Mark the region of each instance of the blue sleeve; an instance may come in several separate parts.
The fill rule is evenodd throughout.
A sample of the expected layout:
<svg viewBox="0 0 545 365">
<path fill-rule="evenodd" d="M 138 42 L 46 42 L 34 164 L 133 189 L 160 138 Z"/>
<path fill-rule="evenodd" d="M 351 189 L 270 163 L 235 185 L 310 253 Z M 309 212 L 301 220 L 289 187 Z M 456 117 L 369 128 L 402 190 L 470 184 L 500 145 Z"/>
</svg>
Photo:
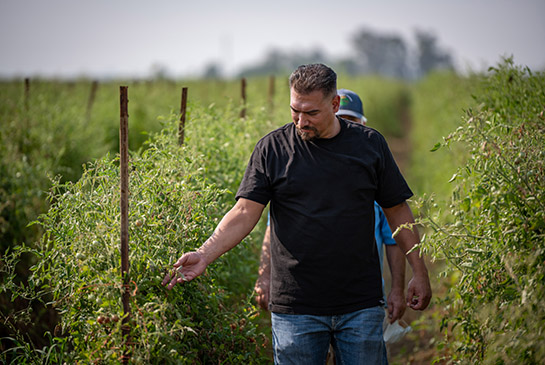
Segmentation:
<svg viewBox="0 0 545 365">
<path fill-rule="evenodd" d="M 375 224 L 376 229 L 375 233 L 377 241 L 387 245 L 392 245 L 396 244 L 386 218 L 383 212 L 381 207 L 375 202 L 376 217 L 377 221 Z"/>
</svg>

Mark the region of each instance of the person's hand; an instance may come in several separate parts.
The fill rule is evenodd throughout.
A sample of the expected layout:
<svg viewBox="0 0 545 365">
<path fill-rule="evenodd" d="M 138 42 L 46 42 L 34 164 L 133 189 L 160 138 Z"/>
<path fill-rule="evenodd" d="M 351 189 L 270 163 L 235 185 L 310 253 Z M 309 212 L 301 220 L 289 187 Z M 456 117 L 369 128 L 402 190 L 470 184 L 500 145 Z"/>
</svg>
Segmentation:
<svg viewBox="0 0 545 365">
<path fill-rule="evenodd" d="M 190 281 L 203 273 L 207 266 L 207 264 L 199 252 L 190 252 L 182 255 L 173 266 L 174 270 L 166 275 L 162 282 L 162 286 L 168 285 L 167 287 L 170 291 L 177 283 L 181 283 L 185 281 Z"/>
<path fill-rule="evenodd" d="M 387 299 L 388 315 L 389 322 L 392 323 L 399 319 L 401 319 L 405 311 L 406 307 L 405 297 L 402 289 L 392 289 Z"/>
<path fill-rule="evenodd" d="M 406 299 L 407 301 L 407 305 L 414 310 L 422 310 L 426 309 L 430 302 L 432 295 L 431 287 L 427 273 L 426 274 L 416 275 L 410 280 L 408 286 L 408 290 Z"/>
<path fill-rule="evenodd" d="M 269 297 L 270 289 L 270 280 L 263 278 L 261 275 L 257 280 L 255 285 L 256 301 L 259 307 L 265 310 L 268 310 Z"/>
</svg>

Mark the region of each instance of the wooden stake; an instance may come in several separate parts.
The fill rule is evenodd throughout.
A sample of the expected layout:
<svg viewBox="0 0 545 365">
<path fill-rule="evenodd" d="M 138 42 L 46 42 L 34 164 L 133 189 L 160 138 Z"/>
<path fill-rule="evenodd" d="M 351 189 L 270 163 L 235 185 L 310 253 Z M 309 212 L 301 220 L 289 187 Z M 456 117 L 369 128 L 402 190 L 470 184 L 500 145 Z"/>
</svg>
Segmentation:
<svg viewBox="0 0 545 365">
<path fill-rule="evenodd" d="M 182 90 L 180 115 L 179 132 L 179 145 L 182 146 L 184 142 L 186 114 L 187 98 L 188 88 L 183 86 Z"/>
<path fill-rule="evenodd" d="M 240 117 L 245 119 L 246 115 L 246 80 L 247 79 L 243 78 L 241 80 L 241 95 L 243 107 L 240 113 Z"/>
<path fill-rule="evenodd" d="M 124 352 L 122 358 L 124 364 L 128 363 L 130 356 L 130 352 L 128 347 L 130 331 L 130 305 L 129 301 L 130 297 L 129 286 L 130 282 L 129 277 L 129 262 L 128 247 L 129 237 L 128 233 L 129 185 L 129 171 L 128 166 L 129 162 L 128 145 L 128 86 L 120 86 L 120 173 L 121 181 L 120 185 L 121 191 L 121 263 L 121 272 L 123 283 L 124 291 L 122 295 L 122 302 L 124 314 L 122 325 L 122 333 L 125 341 Z"/>
<path fill-rule="evenodd" d="M 24 83 L 24 106 L 25 112 L 28 112 L 29 108 L 30 98 L 30 80 L 29 78 L 25 78 Z"/>
</svg>

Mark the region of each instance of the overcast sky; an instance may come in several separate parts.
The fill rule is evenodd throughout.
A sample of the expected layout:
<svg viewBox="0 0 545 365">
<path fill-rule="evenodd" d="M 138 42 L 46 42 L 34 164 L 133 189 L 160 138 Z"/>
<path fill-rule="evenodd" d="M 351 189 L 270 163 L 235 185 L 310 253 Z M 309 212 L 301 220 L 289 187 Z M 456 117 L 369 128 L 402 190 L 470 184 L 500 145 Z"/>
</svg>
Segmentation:
<svg viewBox="0 0 545 365">
<path fill-rule="evenodd" d="M 382 1 L 354 0 L 335 1 L 309 0 L 273 0 L 266 2 L 255 0 L 88 0 L 0 0 L 0 76 L 93 76 L 108 75 L 147 76 L 154 65 L 163 65 L 175 76 L 197 75 L 211 62 L 221 63 L 229 74 L 262 59 L 267 51 L 273 48 L 290 51 L 320 48 L 333 58 L 350 56 L 352 36 L 363 27 L 382 33 L 398 34 L 409 42 L 414 39 L 414 29 L 435 33 L 440 47 L 451 52 L 459 70 L 479 70 L 498 63 L 502 56 L 513 55 L 516 63 L 526 65 L 534 70 L 545 69 L 545 0 L 389 0 Z"/>
</svg>

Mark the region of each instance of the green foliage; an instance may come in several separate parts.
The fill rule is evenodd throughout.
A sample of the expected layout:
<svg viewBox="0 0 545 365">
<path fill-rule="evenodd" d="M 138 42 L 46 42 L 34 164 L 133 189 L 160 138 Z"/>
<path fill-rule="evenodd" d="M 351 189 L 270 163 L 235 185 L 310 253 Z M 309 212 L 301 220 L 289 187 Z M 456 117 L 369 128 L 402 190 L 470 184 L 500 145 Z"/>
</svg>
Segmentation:
<svg viewBox="0 0 545 365">
<path fill-rule="evenodd" d="M 164 132 L 154 137 L 144 152 L 131 154 L 130 169 L 130 303 L 131 307 L 129 349 L 132 363 L 263 363 L 260 347 L 265 338 L 258 336 L 254 319 L 256 311 L 247 298 L 243 301 L 228 301 L 230 292 L 220 284 L 222 272 L 221 265 L 210 265 L 205 276 L 168 292 L 160 283 L 166 272 L 181 253 L 199 247 L 213 230 L 218 220 L 224 213 L 222 204 L 224 193 L 206 178 L 207 156 L 196 147 L 178 147 L 175 133 L 176 119 L 169 121 Z M 50 296 L 49 303 L 61 316 L 49 349 L 40 352 L 21 345 L 3 353 L 3 361 L 31 362 L 47 353 L 50 358 L 70 362 L 118 362 L 126 349 L 122 331 L 123 312 L 120 300 L 123 287 L 120 271 L 119 236 L 119 173 L 118 160 L 107 156 L 87 166 L 78 182 L 61 183 L 58 179 L 54 181 L 50 196 L 51 208 L 38 221 L 45 231 L 38 248 L 19 248 L 15 254 L 32 253 L 37 257 L 26 283 L 20 284 L 14 279 L 14 262 L 5 261 L 3 289 L 12 291 L 13 296 L 43 301 Z M 29 311 L 5 315 L 8 321 L 24 320 Z M 26 343 L 21 339 L 16 339 L 20 345 Z"/>
<path fill-rule="evenodd" d="M 240 109 L 231 103 L 221 108 L 211 105 L 206 108 L 192 108 L 188 116 L 185 147 L 204 158 L 200 167 L 207 181 L 225 189 L 225 193 L 218 198 L 222 208 L 222 212 L 226 213 L 234 203 L 234 195 L 237 190 L 254 146 L 257 140 L 276 127 L 271 119 L 267 109 L 248 105 L 249 113 L 248 117 L 244 119 L 238 117 Z M 220 258 L 222 274 L 219 279 L 220 283 L 226 286 L 236 293 L 245 293 L 249 288 L 253 288 L 257 272 L 261 243 L 266 222 L 266 216 L 245 241 Z"/>
<path fill-rule="evenodd" d="M 34 240 L 40 232 L 36 230 L 25 230 L 24 227 L 47 208 L 44 192 L 49 188 L 48 174 L 55 175 L 62 174 L 66 180 L 77 178 L 81 172 L 81 165 L 86 162 L 93 156 L 97 157 L 107 151 L 102 146 L 88 142 L 102 139 L 100 129 L 86 128 L 80 115 L 81 110 L 74 104 L 67 104 L 63 109 L 49 98 L 53 95 L 61 98 L 70 93 L 82 95 L 71 87 L 62 87 L 56 84 L 48 84 L 48 93 L 43 92 L 45 86 L 40 82 L 32 83 L 29 96 L 24 98 L 22 83 L 13 82 L 3 85 L 0 92 L 2 99 L 0 106 L 0 115 L 3 121 L 0 130 L 0 217 L 0 239 L 2 252 L 8 247 L 16 243 Z"/>
<path fill-rule="evenodd" d="M 119 150 L 119 82 L 99 82 L 92 99 L 92 83 L 86 80 L 71 82 L 46 81 L 31 79 L 27 93 L 22 81 L 1 82 L 0 93 L 0 185 L 0 248 L 3 253 L 10 246 L 24 242 L 30 243 L 38 239 L 41 233 L 37 226 L 27 230 L 26 225 L 48 209 L 44 195 L 50 186 L 50 176 L 62 175 L 62 181 L 76 181 L 80 176 L 86 163 L 102 157 L 108 152 L 116 154 Z M 144 148 L 150 134 L 158 132 L 163 128 L 156 116 L 180 113 L 181 85 L 189 87 L 189 111 L 193 105 L 215 105 L 221 107 L 238 106 L 241 102 L 233 102 L 240 94 L 240 84 L 233 82 L 203 82 L 191 81 L 176 83 L 169 81 L 158 82 L 128 81 L 121 84 L 129 85 L 130 148 L 135 151 Z M 251 112 L 252 105 L 265 105 L 266 91 L 257 92 L 253 83 L 249 83 L 248 103 Z M 200 122 L 188 120 L 189 125 Z"/>
<path fill-rule="evenodd" d="M 99 85 L 94 101 L 90 103 L 91 85 L 88 81 L 69 82 L 41 81 L 32 79 L 27 90 L 21 81 L 3 82 L 0 88 L 0 117 L 2 121 L 0 128 L 0 251 L 2 255 L 9 249 L 19 244 L 32 245 L 39 240 L 43 231 L 40 225 L 27 226 L 48 209 L 47 195 L 51 182 L 50 176 L 62 176 L 62 181 L 76 181 L 81 175 L 84 163 L 104 155 L 118 145 L 118 97 L 112 91 L 118 92 L 118 88 Z M 25 328 L 32 336 L 36 346 L 41 346 L 45 340 L 41 334 L 55 318 L 43 308 L 34 308 L 32 316 L 33 327 Z M 0 306 L 3 311 L 16 310 L 25 305 L 21 300 L 10 300 L 10 295 L 0 295 Z M 34 257 L 26 254 L 17 266 L 18 277 L 28 277 L 28 269 Z M 6 335 L 7 328 L 1 322 L 0 333 Z M 142 135 L 137 128 L 131 128 L 131 134 Z M 109 98 L 112 103 L 104 102 L 103 97 Z M 146 130 L 154 130 L 152 124 Z"/>
<path fill-rule="evenodd" d="M 453 360 L 462 362 L 503 364 L 514 363 L 537 364 L 545 357 L 545 332 L 545 308 L 542 303 L 545 293 L 545 176 L 543 147 L 545 143 L 545 75 L 515 66 L 510 58 L 491 71 L 475 100 L 477 107 L 468 110 L 463 124 L 440 145 L 461 144 L 467 151 L 467 160 L 451 179 L 454 189 L 447 217 L 428 199 L 419 202 L 424 223 L 432 232 L 423 240 L 423 247 L 436 259 L 446 260 L 447 265 L 444 274 L 448 291 L 445 297 L 437 299 L 446 311 L 442 324 L 446 342 L 442 345 L 449 349 Z"/>
<path fill-rule="evenodd" d="M 471 95 L 477 93 L 477 83 L 479 76 L 462 77 L 450 72 L 434 72 L 411 87 L 412 102 L 411 107 L 411 118 L 412 122 L 410 140 L 412 148 L 410 158 L 411 162 L 406 176 L 416 196 L 421 196 L 433 192 L 439 202 L 449 198 L 452 192 L 452 186 L 444 176 L 451 177 L 456 171 L 456 167 L 463 163 L 466 155 L 466 149 L 464 145 L 451 145 L 449 150 L 441 149 L 431 154 L 430 152 L 438 140 L 448 132 L 454 130 L 461 124 L 460 116 L 464 108 L 471 106 L 473 102 Z"/>
</svg>

